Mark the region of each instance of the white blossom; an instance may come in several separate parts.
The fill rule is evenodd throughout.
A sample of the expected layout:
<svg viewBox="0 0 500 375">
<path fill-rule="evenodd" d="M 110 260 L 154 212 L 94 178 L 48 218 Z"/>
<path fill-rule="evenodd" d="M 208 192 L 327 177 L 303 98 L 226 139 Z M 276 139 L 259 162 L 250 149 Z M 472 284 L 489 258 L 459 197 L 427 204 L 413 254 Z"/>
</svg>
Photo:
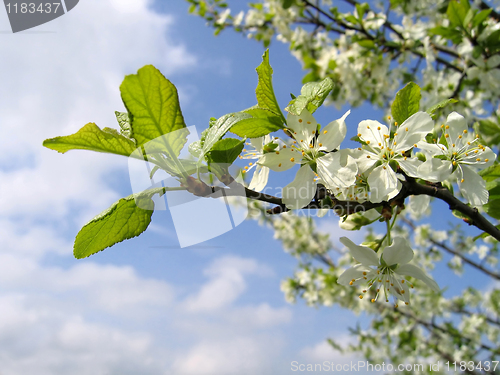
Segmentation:
<svg viewBox="0 0 500 375">
<path fill-rule="evenodd" d="M 345 136 L 346 132 L 345 119 L 350 111 L 346 112 L 340 119 L 331 122 L 318 132 L 318 124 L 308 110 L 304 109 L 300 115 L 287 114 L 287 126 L 294 141 L 291 146 L 272 153 L 266 153 L 257 163 L 268 167 L 274 171 L 284 171 L 297 164 L 301 165 L 294 180 L 283 189 L 283 201 L 288 208 L 299 209 L 308 204 L 312 199 L 316 191 L 317 183 L 317 176 L 328 189 L 343 188 L 351 185 L 355 182 L 357 167 L 353 159 L 347 153 L 339 152 L 330 152 L 339 147 Z"/>
<path fill-rule="evenodd" d="M 373 288 L 376 292 L 370 302 L 375 302 L 383 290 L 386 302 L 391 294 L 393 296 L 397 304 L 397 300 L 402 300 L 408 305 L 410 301 L 410 289 L 414 286 L 406 280 L 404 276 L 410 276 L 418 279 L 422 281 L 434 291 L 439 292 L 439 287 L 435 281 L 424 273 L 421 269 L 409 263 L 413 258 L 413 252 L 406 239 L 399 237 L 395 237 L 390 246 L 385 247 L 380 257 L 374 250 L 368 247 L 356 245 L 345 236 L 339 239 L 348 249 L 353 258 L 360 263 L 345 271 L 338 279 L 338 283 L 342 285 L 367 285 L 359 299 L 362 299 L 364 294 L 369 290 Z"/>
<path fill-rule="evenodd" d="M 394 162 L 407 174 L 414 177 L 418 176 L 417 169 L 421 162 L 417 159 L 406 156 L 406 152 L 416 146 L 418 142 L 422 141 L 428 133 L 433 130 L 433 120 L 427 113 L 417 112 L 400 125 L 391 140 L 389 128 L 375 120 L 365 120 L 360 122 L 358 126 L 358 137 L 366 144 L 359 154 L 357 161 L 361 173 L 369 171 L 368 182 L 370 189 L 370 202 L 380 202 L 396 195 L 400 188 L 394 167 Z"/>
<path fill-rule="evenodd" d="M 444 141 L 436 144 L 431 144 L 421 141 L 417 146 L 432 153 L 435 157 L 429 159 L 418 168 L 417 175 L 429 181 L 434 182 L 442 181 L 448 178 L 453 174 L 458 180 L 458 185 L 461 193 L 470 204 L 475 206 L 482 205 L 488 202 L 488 193 L 485 182 L 477 173 L 474 169 L 478 167 L 484 168 L 492 164 L 496 157 L 495 153 L 488 147 L 479 143 L 479 139 L 473 133 L 469 132 L 465 118 L 454 111 L 448 117 L 445 125 L 442 126 L 444 133 Z"/>
</svg>

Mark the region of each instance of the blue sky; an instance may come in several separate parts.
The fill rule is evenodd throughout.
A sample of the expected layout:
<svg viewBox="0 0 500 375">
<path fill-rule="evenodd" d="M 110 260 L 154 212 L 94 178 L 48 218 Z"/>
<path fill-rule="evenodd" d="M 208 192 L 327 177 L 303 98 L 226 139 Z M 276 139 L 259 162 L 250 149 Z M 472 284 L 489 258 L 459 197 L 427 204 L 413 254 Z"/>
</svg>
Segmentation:
<svg viewBox="0 0 500 375">
<path fill-rule="evenodd" d="M 0 123 L 3 148 L 0 157 L 0 367 L 2 374 L 196 374 L 290 374 L 290 361 L 319 363 L 324 360 L 341 363 L 352 360 L 331 351 L 324 339 L 349 340 L 346 327 L 355 325 L 357 318 L 337 308 L 308 308 L 302 303 L 287 305 L 279 288 L 280 281 L 293 273 L 297 262 L 282 250 L 270 231 L 249 220 L 224 235 L 191 248 L 179 248 L 169 212 L 155 211 L 151 227 L 142 236 L 119 244 L 82 261 L 72 258 L 72 243 L 80 227 L 119 198 L 131 193 L 126 158 L 76 150 L 63 155 L 41 147 L 43 139 L 73 133 L 90 121 L 101 127 L 117 127 L 113 111 L 123 109 L 118 88 L 124 76 L 147 64 L 153 64 L 178 87 L 185 121 L 202 131 L 208 124 L 208 119 L 255 105 L 256 67 L 261 61 L 263 46 L 228 31 L 215 38 L 201 19 L 187 15 L 187 3 L 179 0 L 151 4 L 142 0 L 85 0 L 65 16 L 30 31 L 10 35 L 6 14 L 0 11 L 0 68 Z M 274 83 L 279 104 L 286 106 L 290 92 L 299 94 L 303 72 L 300 65 L 289 53 L 285 45 L 275 42 L 271 47 L 271 63 L 275 70 Z M 379 120 L 382 113 L 356 109 L 347 120 L 352 135 L 359 120 L 369 117 Z M 347 108 L 327 107 L 317 111 L 318 122 L 326 123 L 341 116 Z M 334 218 L 322 225 L 337 239 L 341 233 Z"/>
</svg>

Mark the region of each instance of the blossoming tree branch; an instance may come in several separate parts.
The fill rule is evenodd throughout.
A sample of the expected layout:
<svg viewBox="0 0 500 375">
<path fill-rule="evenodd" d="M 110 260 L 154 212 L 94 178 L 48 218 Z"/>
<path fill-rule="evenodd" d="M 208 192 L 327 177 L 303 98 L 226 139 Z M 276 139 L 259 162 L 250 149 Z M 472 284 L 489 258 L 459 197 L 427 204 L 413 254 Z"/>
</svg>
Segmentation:
<svg viewBox="0 0 500 375">
<path fill-rule="evenodd" d="M 299 260 L 296 272 L 281 283 L 287 301 L 303 298 L 309 306 L 342 306 L 369 319 L 369 326 L 350 328 L 358 342 L 340 344 L 334 337 L 327 340 L 338 352 L 360 352 L 371 362 L 444 361 L 455 364 L 454 370 L 471 374 L 496 373 L 492 362 L 500 353 L 500 300 L 498 260 L 500 205 L 500 169 L 496 155 L 500 141 L 500 48 L 499 11 L 484 1 L 450 0 L 394 0 L 369 4 L 356 1 L 262 0 L 236 12 L 224 0 L 189 0 L 190 12 L 204 18 L 217 34 L 229 28 L 269 46 L 273 38 L 289 44 L 291 52 L 307 71 L 301 92 L 288 103 L 276 103 L 267 51 L 258 69 L 257 106 L 211 119 L 200 140 L 190 143 L 175 86 L 150 65 L 125 78 L 120 89 L 127 112 L 117 112 L 119 129 L 101 128 L 90 122 L 75 134 L 46 140 L 43 145 L 60 152 L 79 149 L 118 154 L 152 163 L 151 177 L 161 169 L 178 181 L 178 186 L 151 189 L 121 199 L 84 226 L 75 238 L 74 253 L 80 259 L 146 231 L 154 210 L 153 197 L 181 189 L 199 197 L 246 196 L 260 223 L 271 227 L 285 250 Z M 323 103 L 356 107 L 366 101 L 387 111 L 384 122 L 369 116 L 358 124 L 350 122 L 349 111 L 325 124 L 318 124 L 313 116 Z M 355 231 L 364 228 L 365 242 L 358 244 L 344 236 L 337 245 L 315 225 L 330 218 L 311 219 L 335 212 L 342 228 Z M 427 273 L 442 261 L 456 276 L 444 275 L 451 285 L 466 269 L 468 285 L 459 295 L 447 296 L 446 285 L 438 285 Z M 440 230 L 418 220 L 435 209 L 431 201 L 444 201 L 450 211 L 450 230 Z M 280 197 L 266 194 L 269 174 L 287 171 L 297 173 L 283 184 Z M 356 129 L 355 148 L 345 140 L 347 129 Z M 474 238 L 461 229 L 460 223 L 478 229 Z M 395 308 L 401 301 L 412 308 Z M 241 169 L 242 160 L 249 164 Z"/>
<path fill-rule="evenodd" d="M 300 94 L 292 99 L 286 108 L 286 119 L 276 100 L 272 84 L 272 71 L 267 50 L 258 69 L 257 105 L 244 111 L 231 113 L 211 122 L 201 139 L 188 145 L 192 158 L 180 159 L 180 153 L 187 140 L 187 131 L 174 133 L 185 128 L 175 86 L 152 66 L 145 66 L 135 75 L 127 76 L 121 87 L 122 97 L 128 113 L 118 113 L 121 130 L 99 129 L 95 124 L 87 124 L 77 134 L 45 140 L 45 146 L 63 153 L 71 149 L 84 149 L 130 156 L 139 148 L 138 156 L 154 163 L 156 170 L 162 169 L 178 180 L 180 188 L 202 197 L 222 190 L 231 197 L 231 185 L 252 168 L 246 167 L 233 177 L 228 168 L 237 158 L 253 159 L 255 168 L 251 180 L 244 190 L 247 198 L 276 204 L 268 213 L 277 214 L 289 210 L 306 208 L 319 210 L 319 217 L 332 209 L 345 219 L 352 214 L 372 210 L 378 220 L 387 222 L 387 234 L 372 247 L 356 245 L 345 236 L 341 241 L 349 250 L 357 263 L 338 278 L 339 284 L 365 285 L 361 296 L 369 294 L 373 303 L 382 295 L 387 302 L 392 294 L 396 307 L 399 299 L 409 305 L 412 285 L 407 276 L 421 280 L 438 293 L 438 285 L 419 268 L 409 262 L 414 255 L 406 239 L 392 235 L 391 230 L 408 196 L 427 194 L 447 201 L 451 209 L 459 211 L 469 223 L 500 240 L 500 232 L 475 207 L 487 204 L 489 195 L 484 180 L 477 172 L 493 165 L 497 155 L 488 147 L 483 145 L 479 136 L 471 132 L 465 118 L 456 112 L 449 113 L 445 124 L 435 124 L 432 115 L 453 101 L 448 99 L 425 112 L 419 111 L 420 87 L 410 82 L 396 95 L 387 125 L 371 119 L 362 121 L 357 125 L 357 149 L 341 148 L 347 131 L 348 112 L 324 126 L 317 123 L 313 115 L 334 88 L 330 78 L 304 85 Z M 164 193 L 168 188 L 157 188 L 119 201 L 112 208 L 96 217 L 80 231 L 75 242 L 75 256 L 84 257 L 138 234 L 147 228 L 154 206 L 152 195 Z M 299 165 L 295 179 L 283 188 L 281 199 L 260 194 L 267 184 L 269 173 L 285 171 Z M 151 153 L 139 147 L 169 134 L 174 134 Z M 450 190 L 456 181 L 464 202 L 454 196 Z M 133 206 L 138 199 L 148 202 L 150 210 Z M 104 228 L 113 234 L 102 239 L 97 233 Z M 227 187 L 211 186 L 206 182 L 217 179 Z M 497 173 L 496 166 L 483 174 Z M 123 231 L 122 220 L 126 220 L 128 229 Z M 230 132 L 241 138 L 229 137 Z M 246 139 L 248 148 L 243 149 Z"/>
</svg>

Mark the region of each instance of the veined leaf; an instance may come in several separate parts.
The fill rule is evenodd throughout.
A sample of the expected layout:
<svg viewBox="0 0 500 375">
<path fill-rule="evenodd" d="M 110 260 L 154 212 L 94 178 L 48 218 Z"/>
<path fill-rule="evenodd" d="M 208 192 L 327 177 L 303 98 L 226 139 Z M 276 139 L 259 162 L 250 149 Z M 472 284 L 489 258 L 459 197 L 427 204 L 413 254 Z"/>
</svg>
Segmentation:
<svg viewBox="0 0 500 375">
<path fill-rule="evenodd" d="M 137 148 L 132 140 L 125 136 L 119 133 L 115 129 L 107 128 L 101 129 L 93 123 L 88 123 L 75 134 L 67 136 L 62 136 L 48 139 L 43 142 L 43 146 L 57 151 L 63 153 L 75 149 L 79 149 L 123 155 L 128 156 Z"/>
<path fill-rule="evenodd" d="M 132 130 L 129 116 L 127 112 L 121 112 L 115 111 L 115 115 L 120 127 L 120 133 L 125 136 L 132 139 Z"/>
<path fill-rule="evenodd" d="M 240 121 L 251 118 L 251 115 L 243 112 L 237 112 L 233 113 L 227 114 L 221 117 L 207 130 L 202 147 L 200 155 L 200 160 L 209 152 L 217 141 L 222 138 L 233 125 Z"/>
<path fill-rule="evenodd" d="M 426 112 L 430 115 L 433 116 L 436 111 L 445 107 L 450 104 L 453 104 L 458 102 L 458 100 L 454 99 L 447 99 L 443 101 L 442 101 L 428 109 Z"/>
<path fill-rule="evenodd" d="M 483 205 L 483 207 L 486 213 L 490 216 L 496 219 L 500 219 L 500 199 L 493 199 L 495 200 L 490 200 L 487 204 Z"/>
<path fill-rule="evenodd" d="M 487 182 L 493 181 L 500 177 L 500 164 L 493 164 L 487 168 L 480 171 L 479 170 L 479 175 L 483 177 L 483 179 Z"/>
<path fill-rule="evenodd" d="M 282 120 L 281 123 L 285 123 L 285 118 L 280 108 L 274 93 L 272 82 L 272 77 L 273 71 L 271 66 L 269 62 L 269 50 L 266 50 L 263 56 L 263 61 L 256 69 L 258 76 L 258 84 L 256 90 L 256 94 L 258 106 L 263 109 L 267 109 L 273 112 L 277 116 L 281 117 Z"/>
<path fill-rule="evenodd" d="M 210 152 L 211 163 L 216 163 L 228 165 L 232 164 L 241 152 L 244 146 L 245 140 L 240 140 L 232 138 L 227 138 L 219 140 L 215 143 Z"/>
<path fill-rule="evenodd" d="M 280 117 L 270 110 L 256 107 L 253 107 L 242 112 L 252 115 L 252 118 L 244 119 L 236 123 L 231 127 L 230 131 L 241 137 L 256 138 L 284 128 L 283 121 L 281 117 Z"/>
<path fill-rule="evenodd" d="M 291 101 L 285 110 L 294 115 L 300 115 L 306 107 L 310 113 L 314 113 L 317 108 L 322 105 L 324 101 L 333 88 L 334 84 L 332 79 L 328 77 L 319 82 L 311 82 L 307 83 L 302 87 L 300 95 Z"/>
<path fill-rule="evenodd" d="M 137 140 L 137 145 L 141 146 L 149 141 L 168 133 L 186 127 L 180 108 L 177 91 L 174 85 L 161 74 L 156 68 L 151 65 L 147 65 L 137 71 L 139 73 L 126 76 L 120 87 L 122 99 L 130 115 L 131 129 L 131 136 Z"/>
<path fill-rule="evenodd" d="M 401 124 L 408 118 L 412 115 L 419 111 L 421 95 L 419 86 L 413 82 L 409 82 L 406 86 L 397 93 L 395 99 L 391 106 L 391 112 L 395 122 Z"/>
<path fill-rule="evenodd" d="M 448 8 L 446 13 L 452 26 L 458 26 L 463 27 L 463 22 L 470 8 L 470 6 L 467 0 L 451 0 L 449 3 Z"/>
<path fill-rule="evenodd" d="M 117 243 L 137 236 L 146 230 L 150 223 L 154 208 L 154 203 L 151 196 L 158 193 L 161 196 L 164 192 L 164 188 L 156 188 L 135 195 L 131 195 L 116 202 L 112 206 L 95 217 L 84 226 L 79 232 L 76 237 L 74 245 L 74 256 L 78 259 L 85 258 Z M 140 207 L 145 207 L 148 209 L 140 208 L 136 203 L 136 198 L 141 200 Z"/>
</svg>

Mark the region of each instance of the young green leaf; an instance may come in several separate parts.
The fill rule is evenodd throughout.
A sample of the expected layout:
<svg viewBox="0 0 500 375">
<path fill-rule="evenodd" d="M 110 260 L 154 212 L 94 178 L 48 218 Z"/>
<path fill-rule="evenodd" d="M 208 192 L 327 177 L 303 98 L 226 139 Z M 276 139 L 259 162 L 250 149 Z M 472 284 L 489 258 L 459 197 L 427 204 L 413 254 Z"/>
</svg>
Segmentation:
<svg viewBox="0 0 500 375">
<path fill-rule="evenodd" d="M 202 147 L 200 155 L 200 160 L 209 152 L 217 141 L 223 137 L 232 126 L 240 121 L 253 117 L 250 114 L 242 112 L 233 113 L 227 114 L 221 117 L 207 130 Z"/>
<path fill-rule="evenodd" d="M 406 86 L 397 93 L 393 103 L 391 107 L 391 112 L 395 122 L 401 124 L 408 118 L 412 115 L 419 111 L 419 105 L 421 97 L 420 88 L 418 85 L 410 81 Z"/>
<path fill-rule="evenodd" d="M 132 140 L 125 136 L 119 133 L 115 129 L 107 128 L 101 129 L 93 123 L 88 123 L 75 134 L 67 136 L 62 136 L 48 139 L 43 142 L 43 146 L 62 153 L 75 149 L 89 150 L 128 156 L 137 148 Z"/>
<path fill-rule="evenodd" d="M 483 205 L 483 207 L 486 213 L 490 216 L 496 219 L 500 219 L 500 199 L 493 199 L 495 200 L 490 200 L 487 204 Z"/>
<path fill-rule="evenodd" d="M 120 87 L 122 99 L 130 115 L 131 129 L 131 134 L 137 141 L 137 145 L 140 146 L 156 138 L 173 131 L 186 127 L 180 108 L 177 91 L 174 85 L 161 74 L 153 65 L 148 65 L 138 70 L 137 74 L 127 75 Z"/>
<path fill-rule="evenodd" d="M 479 170 L 479 175 L 483 177 L 483 179 L 487 182 L 493 181 L 498 178 L 500 178 L 500 164 L 493 164 L 487 168 L 480 171 Z"/>
<path fill-rule="evenodd" d="M 256 68 L 258 75 L 258 84 L 256 90 L 256 94 L 258 106 L 263 109 L 267 109 L 273 112 L 277 116 L 281 118 L 281 123 L 285 123 L 285 118 L 280 108 L 274 93 L 272 82 L 272 77 L 273 71 L 271 66 L 269 62 L 269 50 L 266 50 L 263 56 L 263 60 L 261 64 Z"/>
<path fill-rule="evenodd" d="M 231 165 L 243 149 L 245 141 L 232 138 L 227 138 L 218 141 L 215 143 L 210 152 L 210 158 L 212 163 L 217 163 Z"/>
<path fill-rule="evenodd" d="M 244 119 L 238 122 L 231 127 L 230 131 L 241 137 L 255 138 L 260 137 L 281 129 L 284 127 L 282 119 L 273 112 L 269 110 L 256 107 L 253 107 L 242 112 L 252 115 L 252 118 Z"/>
<path fill-rule="evenodd" d="M 451 0 L 448 6 L 447 12 L 446 13 L 449 19 L 451 26 L 458 27 L 456 26 L 462 27 L 466 16 L 470 8 L 470 6 L 467 0 Z"/>
<path fill-rule="evenodd" d="M 135 195 L 131 195 L 116 202 L 112 206 L 95 217 L 80 230 L 76 237 L 74 245 L 74 256 L 78 259 L 85 258 L 117 243 L 137 236 L 146 230 L 150 223 L 154 208 L 154 203 L 151 196 L 158 193 L 161 196 L 164 192 L 164 188 L 157 188 Z M 136 203 L 136 198 L 141 200 L 140 206 L 146 208 L 140 208 Z"/>
<path fill-rule="evenodd" d="M 115 111 L 115 115 L 120 127 L 120 133 L 125 136 L 131 139 L 133 139 L 132 134 L 132 130 L 129 116 L 127 112 L 121 112 Z"/>
<path fill-rule="evenodd" d="M 434 113 L 438 110 L 443 108 L 450 104 L 453 104 L 458 102 L 458 100 L 454 99 L 447 99 L 443 101 L 442 101 L 428 109 L 426 112 L 434 118 Z"/>
<path fill-rule="evenodd" d="M 302 87 L 300 95 L 291 101 L 285 110 L 294 115 L 300 115 L 306 107 L 312 115 L 317 108 L 322 105 L 324 101 L 332 90 L 334 86 L 333 80 L 328 77 L 319 82 L 311 82 L 307 83 Z"/>
</svg>

